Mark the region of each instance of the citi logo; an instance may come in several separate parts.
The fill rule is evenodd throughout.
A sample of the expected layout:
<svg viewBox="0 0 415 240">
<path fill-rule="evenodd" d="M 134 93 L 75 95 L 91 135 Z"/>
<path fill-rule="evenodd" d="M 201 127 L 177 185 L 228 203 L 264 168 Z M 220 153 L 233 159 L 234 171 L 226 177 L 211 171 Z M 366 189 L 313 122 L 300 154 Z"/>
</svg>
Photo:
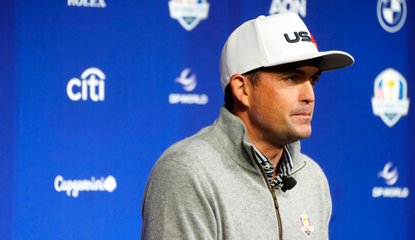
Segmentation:
<svg viewBox="0 0 415 240">
<path fill-rule="evenodd" d="M 90 7 L 105 8 L 106 6 L 106 2 L 105 4 L 104 0 L 68 0 L 67 5 L 68 6 L 86 7 Z"/>
<path fill-rule="evenodd" d="M 306 0 L 273 0 L 270 8 L 269 13 L 270 15 L 278 13 L 289 12 L 293 12 L 299 15 L 304 18 L 305 16 L 306 18 Z"/>
<path fill-rule="evenodd" d="M 100 69 L 92 67 L 84 71 L 81 75 L 81 79 L 76 78 L 72 78 L 68 83 L 66 89 L 68 97 L 73 101 L 77 101 L 81 99 L 84 101 L 88 100 L 88 94 L 92 101 L 104 101 L 105 97 L 105 80 L 106 76 Z"/>
<path fill-rule="evenodd" d="M 392 162 L 388 162 L 384 167 L 383 171 L 381 171 L 378 173 L 378 177 L 380 177 L 384 178 L 387 185 L 391 185 L 390 186 L 395 184 L 399 176 L 399 175 L 398 171 L 396 167 L 391 171 L 389 171 L 391 168 L 393 164 Z"/>
<path fill-rule="evenodd" d="M 78 197 L 80 191 L 105 191 L 112 192 L 116 189 L 117 185 L 116 180 L 114 177 L 110 175 L 106 178 L 102 177 L 99 179 L 95 179 L 95 177 L 91 177 L 91 180 L 86 179 L 80 180 L 64 180 L 63 176 L 58 175 L 54 181 L 54 186 L 56 191 L 59 192 L 63 191 L 67 193 L 67 197 L 68 196 Z"/>
</svg>

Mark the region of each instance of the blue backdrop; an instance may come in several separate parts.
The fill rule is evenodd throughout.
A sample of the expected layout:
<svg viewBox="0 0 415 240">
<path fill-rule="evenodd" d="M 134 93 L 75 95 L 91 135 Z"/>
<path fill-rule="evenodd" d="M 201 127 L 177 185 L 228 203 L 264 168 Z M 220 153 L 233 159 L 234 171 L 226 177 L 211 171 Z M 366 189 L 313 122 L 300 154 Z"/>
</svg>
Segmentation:
<svg viewBox="0 0 415 240">
<path fill-rule="evenodd" d="M 209 125 L 217 118 L 223 98 L 219 77 L 219 57 L 226 39 L 237 26 L 260 15 L 267 15 L 289 10 L 296 12 L 302 17 L 317 42 L 319 50 L 343 50 L 353 55 L 356 61 L 352 67 L 323 74 L 315 89 L 317 99 L 311 138 L 302 141 L 302 150 L 319 163 L 328 177 L 333 201 L 333 214 L 330 226 L 330 239 L 415 239 L 410 231 L 410 222 L 415 214 L 414 199 L 415 183 L 409 179 L 415 168 L 415 113 L 410 100 L 415 98 L 415 62 L 414 31 L 414 2 L 402 0 L 340 1 L 302 0 L 230 1 L 208 0 L 118 1 L 106 0 L 5 0 L 0 8 L 0 239 L 138 239 L 141 231 L 141 201 L 147 179 L 154 163 L 167 147 Z"/>
</svg>

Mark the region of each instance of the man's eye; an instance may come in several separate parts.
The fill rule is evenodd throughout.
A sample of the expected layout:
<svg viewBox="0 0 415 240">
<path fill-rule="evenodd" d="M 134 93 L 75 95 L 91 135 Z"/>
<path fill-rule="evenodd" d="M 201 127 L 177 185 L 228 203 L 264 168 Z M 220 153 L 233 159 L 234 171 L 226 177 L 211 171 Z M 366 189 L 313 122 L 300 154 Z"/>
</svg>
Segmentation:
<svg viewBox="0 0 415 240">
<path fill-rule="evenodd" d="M 286 80 L 292 82 L 296 82 L 297 81 L 297 77 L 295 76 L 289 76 L 291 77 L 287 77 Z"/>
<path fill-rule="evenodd" d="M 310 81 L 313 86 L 319 81 L 319 77 L 314 77 L 310 78 Z"/>
</svg>

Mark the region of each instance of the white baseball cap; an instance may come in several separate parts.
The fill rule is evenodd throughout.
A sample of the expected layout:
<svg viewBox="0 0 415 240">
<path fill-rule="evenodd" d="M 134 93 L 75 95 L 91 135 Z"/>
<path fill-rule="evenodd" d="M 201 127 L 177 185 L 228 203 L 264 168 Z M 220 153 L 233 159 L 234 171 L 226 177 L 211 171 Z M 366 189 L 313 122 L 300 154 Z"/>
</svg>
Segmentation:
<svg viewBox="0 0 415 240">
<path fill-rule="evenodd" d="M 245 22 L 232 33 L 228 39 L 222 51 L 220 62 L 220 69 L 222 89 L 224 90 L 229 83 L 231 77 L 235 74 L 243 74 L 255 69 L 262 67 L 269 67 L 289 63 L 318 58 L 320 61 L 320 67 L 322 72 L 347 67 L 354 63 L 354 59 L 350 54 L 340 51 L 331 51 L 319 52 L 316 43 L 305 24 L 297 14 L 290 12 L 266 16 L 261 16 L 256 19 Z"/>
</svg>

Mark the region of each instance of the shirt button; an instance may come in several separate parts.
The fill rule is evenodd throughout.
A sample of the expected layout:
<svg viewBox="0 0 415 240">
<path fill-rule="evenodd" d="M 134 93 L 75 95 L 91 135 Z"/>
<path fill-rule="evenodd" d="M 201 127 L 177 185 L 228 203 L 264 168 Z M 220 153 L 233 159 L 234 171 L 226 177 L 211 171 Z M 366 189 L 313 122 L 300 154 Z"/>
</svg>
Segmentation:
<svg viewBox="0 0 415 240">
<path fill-rule="evenodd" d="M 264 168 L 265 169 L 267 170 L 271 167 L 269 165 L 265 165 Z"/>
</svg>

